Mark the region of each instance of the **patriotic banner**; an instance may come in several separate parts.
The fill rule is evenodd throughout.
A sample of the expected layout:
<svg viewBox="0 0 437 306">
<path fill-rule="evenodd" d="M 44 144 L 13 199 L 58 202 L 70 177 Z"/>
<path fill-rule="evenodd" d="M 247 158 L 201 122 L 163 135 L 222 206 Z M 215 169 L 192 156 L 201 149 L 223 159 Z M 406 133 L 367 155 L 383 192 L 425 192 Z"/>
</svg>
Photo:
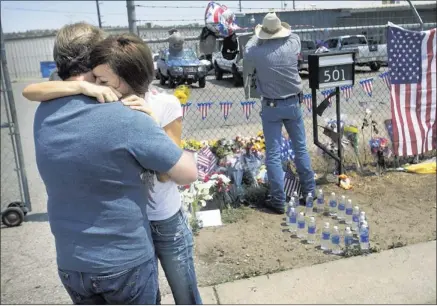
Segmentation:
<svg viewBox="0 0 437 306">
<path fill-rule="evenodd" d="M 201 114 L 203 120 L 207 117 L 208 113 L 208 111 L 211 107 L 213 103 L 214 102 L 200 102 L 202 103 L 197 103 L 197 107 Z"/>
<path fill-rule="evenodd" d="M 329 90 L 325 90 L 321 92 L 325 99 L 332 93 L 336 90 L 334 89 L 327 89 Z M 333 100 L 334 102 L 335 96 L 331 96 L 333 97 L 329 98 L 329 104 L 330 108 L 332 105 Z"/>
<path fill-rule="evenodd" d="M 359 82 L 363 89 L 368 95 L 370 97 L 372 97 L 373 87 L 373 78 L 369 78 L 369 79 L 360 80 Z"/>
<path fill-rule="evenodd" d="M 225 119 L 226 121 L 228 117 L 233 103 L 231 102 L 220 102 L 220 105 L 221 111 L 223 114 L 224 121 Z"/>
<path fill-rule="evenodd" d="M 239 27 L 235 22 L 235 14 L 229 9 L 225 5 L 221 5 L 217 2 L 212 1 L 208 3 L 205 12 L 205 23 L 208 29 L 219 35 L 223 37 L 227 37 L 233 34 Z"/>
<path fill-rule="evenodd" d="M 251 114 L 251 110 L 252 110 L 255 104 L 255 101 L 243 101 L 242 103 L 241 101 L 242 108 L 247 120 L 249 120 Z"/>
<path fill-rule="evenodd" d="M 388 22 L 387 40 L 388 60 L 390 71 L 390 94 L 393 134 L 393 152 L 399 156 L 406 156 L 417 155 L 437 148 L 437 134 L 436 113 L 437 105 L 436 98 L 437 94 L 436 85 L 436 28 L 425 31 L 410 31 Z"/>
<path fill-rule="evenodd" d="M 299 180 L 289 169 L 285 172 L 284 181 L 284 192 L 285 192 L 287 196 L 291 197 L 295 191 L 300 197 L 301 193 L 301 185 Z"/>
<path fill-rule="evenodd" d="M 186 114 L 187 114 L 192 103 L 190 102 L 188 102 L 188 103 L 181 105 L 182 109 L 182 118 L 184 119 Z"/>
<path fill-rule="evenodd" d="M 343 93 L 343 95 L 347 102 L 351 98 L 353 89 L 353 85 L 349 85 L 347 86 L 343 86 L 340 88 Z"/>
<path fill-rule="evenodd" d="M 312 110 L 312 94 L 304 94 L 303 97 L 303 103 L 307 108 L 307 109 L 311 114 Z"/>
<path fill-rule="evenodd" d="M 204 147 L 198 152 L 197 157 L 198 176 L 202 181 L 205 177 L 205 176 L 212 172 L 212 171 L 215 167 L 217 163 L 217 158 L 211 151 L 209 147 Z"/>
<path fill-rule="evenodd" d="M 391 87 L 390 80 L 390 72 L 388 71 L 381 73 L 379 76 L 385 84 L 390 91 L 390 85 Z"/>
</svg>

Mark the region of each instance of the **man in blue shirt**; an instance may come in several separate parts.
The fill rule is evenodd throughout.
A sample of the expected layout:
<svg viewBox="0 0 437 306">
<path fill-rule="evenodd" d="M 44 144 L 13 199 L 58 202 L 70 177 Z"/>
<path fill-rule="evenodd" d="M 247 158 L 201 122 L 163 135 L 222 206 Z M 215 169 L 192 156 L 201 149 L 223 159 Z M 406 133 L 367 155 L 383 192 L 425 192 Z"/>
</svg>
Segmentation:
<svg viewBox="0 0 437 306">
<path fill-rule="evenodd" d="M 264 17 L 263 24 L 255 27 L 255 34 L 246 45 L 243 64 L 246 71 L 256 71 L 256 89 L 262 98 L 262 109 L 261 116 L 266 146 L 266 162 L 271 198 L 266 205 L 278 213 L 284 213 L 286 197 L 284 191 L 284 174 L 281 161 L 281 142 L 283 124 L 292 142 L 292 148 L 295 154 L 295 164 L 303 191 L 304 198 L 310 192 L 314 197 L 315 182 L 309 154 L 306 145 L 305 128 L 299 102 L 299 96 L 302 91 L 302 83 L 298 71 L 298 55 L 301 50 L 300 37 L 292 33 L 288 24 L 282 23 L 275 13 L 269 13 Z M 305 204 L 303 199 L 300 203 Z"/>
<path fill-rule="evenodd" d="M 124 106 L 120 102 L 103 104 L 86 96 L 78 95 L 58 99 L 40 104 L 36 112 L 34 122 L 34 136 L 37 165 L 48 195 L 48 213 L 51 229 L 55 239 L 59 276 L 75 304 L 156 304 L 158 290 L 157 267 L 146 211 L 148 200 L 146 188 L 139 175 L 146 169 L 168 174 L 172 180 L 179 184 L 189 184 L 197 178 L 197 171 L 193 156 L 182 151 L 149 116 Z M 58 33 L 55 41 L 54 54 L 59 76 L 66 81 L 75 80 L 94 81 L 88 64 L 90 50 L 104 37 L 99 29 L 84 22 L 63 27 Z"/>
</svg>

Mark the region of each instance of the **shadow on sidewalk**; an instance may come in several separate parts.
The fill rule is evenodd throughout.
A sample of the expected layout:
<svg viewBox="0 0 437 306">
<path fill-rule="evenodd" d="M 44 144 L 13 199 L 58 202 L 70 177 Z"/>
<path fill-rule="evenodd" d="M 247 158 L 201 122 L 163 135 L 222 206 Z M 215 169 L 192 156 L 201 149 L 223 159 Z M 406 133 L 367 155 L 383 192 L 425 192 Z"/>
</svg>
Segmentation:
<svg viewBox="0 0 437 306">
<path fill-rule="evenodd" d="M 48 222 L 48 217 L 47 212 L 43 213 L 36 213 L 28 215 L 25 218 L 25 222 Z"/>
</svg>

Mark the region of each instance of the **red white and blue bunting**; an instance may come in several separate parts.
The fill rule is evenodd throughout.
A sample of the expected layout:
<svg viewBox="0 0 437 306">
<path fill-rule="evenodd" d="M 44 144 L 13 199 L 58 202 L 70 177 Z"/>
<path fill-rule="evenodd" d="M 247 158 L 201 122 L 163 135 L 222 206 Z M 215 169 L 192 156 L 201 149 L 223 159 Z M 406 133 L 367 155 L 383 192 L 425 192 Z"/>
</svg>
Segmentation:
<svg viewBox="0 0 437 306">
<path fill-rule="evenodd" d="M 369 78 L 369 79 L 360 80 L 359 82 L 363 89 L 368 95 L 370 97 L 372 97 L 373 89 L 373 78 Z"/>
<path fill-rule="evenodd" d="M 242 102 L 241 103 L 242 107 L 244 115 L 245 115 L 247 120 L 249 120 L 251 113 L 252 110 L 256 102 L 257 101 L 244 101 Z"/>
<path fill-rule="evenodd" d="M 309 113 L 310 112 L 311 114 L 312 110 L 312 94 L 304 94 L 303 97 L 303 103 L 306 107 Z"/>
<path fill-rule="evenodd" d="M 381 73 L 379 76 L 380 80 L 381 78 L 382 80 L 386 85 L 389 90 L 391 85 L 390 78 L 390 71 L 388 71 Z"/>
<path fill-rule="evenodd" d="M 223 117 L 225 121 L 226 121 L 230 113 L 230 111 L 232 107 L 233 103 L 231 102 L 220 102 L 220 104 L 221 112 L 223 113 Z"/>
<path fill-rule="evenodd" d="M 182 109 L 182 118 L 184 119 L 189 110 L 189 108 L 192 104 L 193 103 L 189 102 L 188 103 L 181 105 Z"/>
<path fill-rule="evenodd" d="M 347 86 L 343 86 L 340 88 L 346 101 L 349 101 L 350 97 L 351 99 L 353 89 L 353 85 L 349 85 Z"/>
<path fill-rule="evenodd" d="M 202 103 L 197 103 L 198 110 L 200 111 L 202 119 L 203 120 L 207 117 L 208 113 L 208 111 L 211 107 L 213 103 L 214 102 L 200 102 Z"/>
<path fill-rule="evenodd" d="M 328 89 L 326 90 L 325 90 L 321 92 L 325 99 L 332 93 L 336 90 L 334 89 Z M 330 108 L 332 105 L 333 100 L 334 102 L 335 96 L 331 96 L 333 97 L 329 98 L 329 104 Z"/>
</svg>

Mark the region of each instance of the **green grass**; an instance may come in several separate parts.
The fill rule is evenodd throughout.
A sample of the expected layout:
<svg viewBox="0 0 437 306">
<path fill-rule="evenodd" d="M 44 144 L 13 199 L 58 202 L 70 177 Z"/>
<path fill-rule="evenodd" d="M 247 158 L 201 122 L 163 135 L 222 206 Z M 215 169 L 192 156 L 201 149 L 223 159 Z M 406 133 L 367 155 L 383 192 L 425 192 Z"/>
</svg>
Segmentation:
<svg viewBox="0 0 437 306">
<path fill-rule="evenodd" d="M 228 208 L 221 211 L 222 222 L 225 224 L 229 224 L 237 222 L 246 218 L 246 216 L 252 212 L 250 208 L 243 206 L 236 208 Z"/>
</svg>

